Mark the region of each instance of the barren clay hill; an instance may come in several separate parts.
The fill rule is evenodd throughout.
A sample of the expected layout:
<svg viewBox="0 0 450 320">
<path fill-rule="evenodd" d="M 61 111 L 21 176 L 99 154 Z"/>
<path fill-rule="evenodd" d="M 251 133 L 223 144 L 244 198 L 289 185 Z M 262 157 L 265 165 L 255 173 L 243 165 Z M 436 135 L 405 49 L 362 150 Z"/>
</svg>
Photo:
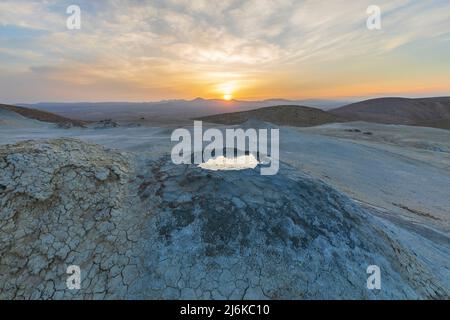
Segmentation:
<svg viewBox="0 0 450 320">
<path fill-rule="evenodd" d="M 319 109 L 302 106 L 287 105 L 285 106 L 278 106 L 266 107 L 248 111 L 222 114 L 204 117 L 198 119 L 206 122 L 223 124 L 228 125 L 244 123 L 250 119 L 254 119 L 279 125 L 297 126 L 302 127 L 314 126 L 328 123 L 343 122 L 348 121 L 343 117 L 328 113 Z"/>
<path fill-rule="evenodd" d="M 46 122 L 64 125 L 78 126 L 81 127 L 87 124 L 89 122 L 84 121 L 71 119 L 67 118 L 48 112 L 38 110 L 29 108 L 0 104 L 0 109 L 10 111 L 19 114 L 24 117 L 41 121 Z"/>
<path fill-rule="evenodd" d="M 0 147 L 0 188 L 2 197 L 0 203 L 0 299 L 154 299 L 199 300 L 212 299 L 227 300 L 362 299 L 444 299 L 449 297 L 449 288 L 413 250 L 415 242 L 405 245 L 382 221 L 372 217 L 369 211 L 335 189 L 282 162 L 278 175 L 264 176 L 257 170 L 229 171 L 225 172 L 205 170 L 194 164 L 175 165 L 169 155 L 154 158 L 110 149 L 100 145 L 67 138 L 35 141 L 25 141 Z M 367 263 L 377 263 L 382 273 L 382 290 L 367 290 Z M 82 290 L 67 289 L 65 267 L 81 264 Z M 430 255 L 439 263 L 446 257 Z"/>
<path fill-rule="evenodd" d="M 450 97 L 437 97 L 435 98 L 420 98 L 416 99 L 400 98 L 381 98 L 368 100 L 348 105 L 329 111 L 331 113 L 354 120 L 391 124 L 397 124 L 423 126 L 450 129 Z"/>
</svg>

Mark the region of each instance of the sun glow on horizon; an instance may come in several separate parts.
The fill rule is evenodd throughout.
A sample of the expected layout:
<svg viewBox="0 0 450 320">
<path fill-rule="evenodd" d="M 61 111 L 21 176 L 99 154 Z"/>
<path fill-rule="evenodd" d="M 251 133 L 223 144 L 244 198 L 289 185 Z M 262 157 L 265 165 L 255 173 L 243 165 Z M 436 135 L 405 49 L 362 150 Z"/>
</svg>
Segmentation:
<svg viewBox="0 0 450 320">
<path fill-rule="evenodd" d="M 233 99 L 233 98 L 232 94 L 224 94 L 223 99 L 227 101 L 229 101 Z"/>
<path fill-rule="evenodd" d="M 218 91 L 222 93 L 223 99 L 226 101 L 231 101 L 233 98 L 233 93 L 234 93 L 236 88 L 236 84 L 233 82 L 229 82 L 222 84 L 219 86 Z"/>
</svg>

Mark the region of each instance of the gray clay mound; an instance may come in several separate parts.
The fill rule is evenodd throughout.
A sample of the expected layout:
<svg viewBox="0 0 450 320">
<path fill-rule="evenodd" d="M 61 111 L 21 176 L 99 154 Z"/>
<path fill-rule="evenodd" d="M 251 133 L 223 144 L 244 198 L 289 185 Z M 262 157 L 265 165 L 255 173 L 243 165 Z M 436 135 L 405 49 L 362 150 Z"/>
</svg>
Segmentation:
<svg viewBox="0 0 450 320">
<path fill-rule="evenodd" d="M 44 142 L 28 141 L 0 148 L 0 298 L 118 298 L 261 299 L 425 298 L 447 297 L 448 293 L 412 255 L 381 230 L 375 221 L 349 199 L 323 183 L 305 176 L 283 164 L 277 176 L 261 176 L 258 170 L 230 171 L 207 171 L 192 165 L 173 165 L 169 156 L 153 161 L 71 139 L 61 139 Z M 82 272 L 81 291 L 66 290 L 66 267 L 73 264 L 80 265 Z M 367 265 L 378 265 L 382 272 L 382 290 L 367 290 Z"/>
</svg>

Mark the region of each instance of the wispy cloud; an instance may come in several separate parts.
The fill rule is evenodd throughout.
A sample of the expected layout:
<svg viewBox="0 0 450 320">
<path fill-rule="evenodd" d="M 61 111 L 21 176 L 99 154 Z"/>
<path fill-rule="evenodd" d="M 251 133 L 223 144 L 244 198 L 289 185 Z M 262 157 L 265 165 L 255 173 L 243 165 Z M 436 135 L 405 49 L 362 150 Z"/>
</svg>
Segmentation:
<svg viewBox="0 0 450 320">
<path fill-rule="evenodd" d="M 341 0 L 326 1 L 274 0 L 212 0 L 95 1 L 54 1 L 7 0 L 0 2 L 0 98 L 5 101 L 65 100 L 109 100 L 113 99 L 148 100 L 177 97 L 218 96 L 222 87 L 233 83 L 238 97 L 268 97 L 272 95 L 291 97 L 367 95 L 377 92 L 394 93 L 405 88 L 429 88 L 450 91 L 436 80 L 450 80 L 450 59 L 441 50 L 449 52 L 450 4 L 447 0 L 420 1 L 406 0 L 355 1 Z M 382 30 L 372 32 L 366 28 L 366 8 L 373 3 L 382 8 Z M 82 30 L 66 30 L 66 7 L 74 2 L 82 9 Z M 52 96 L 51 87 L 56 84 L 65 95 Z M 19 87 L 11 88 L 11 78 L 15 79 Z M 418 76 L 425 70 L 433 70 L 425 77 Z M 405 72 L 416 77 L 404 77 Z"/>
</svg>

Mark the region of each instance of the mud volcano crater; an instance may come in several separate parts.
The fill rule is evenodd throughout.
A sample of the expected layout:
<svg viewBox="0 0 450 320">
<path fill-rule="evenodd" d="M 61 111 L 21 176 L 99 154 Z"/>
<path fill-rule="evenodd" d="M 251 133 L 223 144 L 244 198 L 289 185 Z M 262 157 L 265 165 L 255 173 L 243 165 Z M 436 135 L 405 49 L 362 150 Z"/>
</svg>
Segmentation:
<svg viewBox="0 0 450 320">
<path fill-rule="evenodd" d="M 246 156 L 253 155 L 258 162 L 263 161 L 268 159 L 268 156 L 259 152 L 260 151 L 252 152 L 247 149 L 243 150 L 236 148 L 228 148 L 224 147 L 221 151 L 221 155 L 220 152 L 216 152 L 216 150 L 212 150 L 211 154 L 211 158 L 215 158 L 219 156 L 229 157 L 236 158 L 239 156 Z M 208 158 L 204 156 L 205 154 L 205 149 L 203 149 L 202 152 L 197 152 L 199 153 L 192 152 L 190 156 L 190 163 L 194 164 L 195 162 L 195 156 L 198 155 L 198 156 L 202 161 L 203 162 L 207 162 Z"/>
</svg>

